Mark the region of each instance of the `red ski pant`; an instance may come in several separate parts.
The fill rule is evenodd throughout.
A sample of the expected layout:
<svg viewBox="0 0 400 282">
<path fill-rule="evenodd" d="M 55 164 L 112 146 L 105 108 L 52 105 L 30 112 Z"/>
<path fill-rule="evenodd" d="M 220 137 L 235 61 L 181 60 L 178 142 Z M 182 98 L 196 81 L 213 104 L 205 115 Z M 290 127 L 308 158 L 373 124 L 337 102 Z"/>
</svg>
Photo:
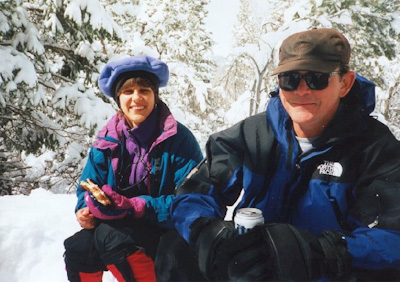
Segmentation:
<svg viewBox="0 0 400 282">
<path fill-rule="evenodd" d="M 151 282 L 156 280 L 154 269 L 154 265 L 153 260 L 146 255 L 143 251 L 139 250 L 126 258 L 131 268 L 133 275 L 134 281 L 141 282 Z M 79 272 L 79 278 L 81 282 L 102 282 L 103 271 L 100 271 L 92 273 Z M 120 282 L 124 282 L 126 281 L 119 269 L 114 265 L 106 265 L 107 269 L 110 270 L 114 277 Z"/>
<path fill-rule="evenodd" d="M 126 228 L 117 227 L 102 223 L 95 230 L 82 230 L 65 240 L 65 262 L 69 281 L 76 282 L 95 282 L 102 281 L 103 271 L 109 270 L 118 281 L 156 281 L 155 269 L 153 259 L 146 253 L 142 250 L 151 249 L 151 247 L 146 248 L 146 242 L 133 234 L 139 228 L 131 228 L 132 223 Z M 153 237 L 150 242 L 157 246 L 159 238 Z"/>
</svg>

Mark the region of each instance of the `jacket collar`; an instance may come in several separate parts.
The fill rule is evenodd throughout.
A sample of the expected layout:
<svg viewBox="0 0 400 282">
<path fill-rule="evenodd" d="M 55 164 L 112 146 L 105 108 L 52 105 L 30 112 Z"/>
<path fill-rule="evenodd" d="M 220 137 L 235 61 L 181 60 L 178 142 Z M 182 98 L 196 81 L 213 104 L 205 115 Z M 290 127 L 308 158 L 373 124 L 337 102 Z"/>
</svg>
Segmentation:
<svg viewBox="0 0 400 282">
<path fill-rule="evenodd" d="M 124 116 L 121 112 L 117 112 L 100 131 L 93 145 L 93 147 L 100 149 L 109 149 L 113 150 L 117 147 L 121 145 L 122 137 L 124 134 L 125 120 Z M 164 102 L 160 101 L 158 103 L 159 110 L 158 123 L 158 127 L 161 132 L 151 146 L 150 150 L 155 146 L 170 137 L 177 133 L 177 122 Z"/>
<path fill-rule="evenodd" d="M 357 135 L 366 129 L 366 125 L 362 118 L 367 115 L 368 115 L 373 107 L 371 104 L 365 104 L 365 102 L 371 103 L 371 99 L 357 99 L 357 97 L 361 96 L 359 84 L 352 88 L 352 89 L 348 95 L 350 99 L 342 100 L 338 109 L 334 117 L 323 132 L 321 136 L 315 139 L 313 143 L 314 147 L 324 146 L 345 138 L 349 138 Z M 276 95 L 270 99 L 267 109 L 267 118 L 269 121 L 275 134 L 277 140 L 285 149 L 288 145 L 288 136 L 294 141 L 294 132 L 291 119 L 284 108 L 278 95 Z"/>
</svg>

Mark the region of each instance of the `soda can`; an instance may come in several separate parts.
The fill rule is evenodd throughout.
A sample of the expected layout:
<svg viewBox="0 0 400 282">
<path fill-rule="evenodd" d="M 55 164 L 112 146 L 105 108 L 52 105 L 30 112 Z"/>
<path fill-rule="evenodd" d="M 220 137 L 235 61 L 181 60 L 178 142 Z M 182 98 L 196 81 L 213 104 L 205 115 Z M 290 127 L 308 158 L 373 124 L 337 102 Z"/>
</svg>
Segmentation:
<svg viewBox="0 0 400 282">
<path fill-rule="evenodd" d="M 236 214 L 234 218 L 235 227 L 239 234 L 245 234 L 255 226 L 264 224 L 264 218 L 262 214 L 262 211 L 256 208 L 242 208 L 238 210 L 237 210 Z"/>
</svg>

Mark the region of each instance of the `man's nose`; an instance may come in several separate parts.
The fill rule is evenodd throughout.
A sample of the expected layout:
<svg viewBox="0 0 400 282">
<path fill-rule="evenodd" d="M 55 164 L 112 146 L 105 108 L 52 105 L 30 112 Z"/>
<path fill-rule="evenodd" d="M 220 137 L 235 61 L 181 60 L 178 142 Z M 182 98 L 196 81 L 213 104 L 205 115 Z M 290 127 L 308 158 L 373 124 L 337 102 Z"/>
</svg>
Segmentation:
<svg viewBox="0 0 400 282">
<path fill-rule="evenodd" d="M 308 94 L 310 90 L 310 89 L 306 82 L 304 78 L 301 78 L 298 86 L 296 90 L 296 94 L 301 95 Z"/>
</svg>

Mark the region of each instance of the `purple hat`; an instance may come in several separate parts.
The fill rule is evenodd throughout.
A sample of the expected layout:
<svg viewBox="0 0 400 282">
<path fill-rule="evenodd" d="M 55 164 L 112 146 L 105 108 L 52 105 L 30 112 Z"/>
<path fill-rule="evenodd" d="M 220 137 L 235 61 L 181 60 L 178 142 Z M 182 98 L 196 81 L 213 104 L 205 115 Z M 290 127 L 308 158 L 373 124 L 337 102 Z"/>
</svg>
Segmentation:
<svg viewBox="0 0 400 282">
<path fill-rule="evenodd" d="M 98 84 L 100 89 L 105 95 L 110 97 L 114 97 L 116 86 L 118 82 L 122 79 L 126 80 L 131 77 L 143 76 L 143 73 L 147 72 L 154 75 L 157 80 L 157 85 L 160 87 L 166 86 L 169 78 L 169 70 L 167 65 L 163 62 L 155 58 L 148 56 L 135 56 L 124 59 L 107 63 L 102 70 L 99 77 Z"/>
</svg>

